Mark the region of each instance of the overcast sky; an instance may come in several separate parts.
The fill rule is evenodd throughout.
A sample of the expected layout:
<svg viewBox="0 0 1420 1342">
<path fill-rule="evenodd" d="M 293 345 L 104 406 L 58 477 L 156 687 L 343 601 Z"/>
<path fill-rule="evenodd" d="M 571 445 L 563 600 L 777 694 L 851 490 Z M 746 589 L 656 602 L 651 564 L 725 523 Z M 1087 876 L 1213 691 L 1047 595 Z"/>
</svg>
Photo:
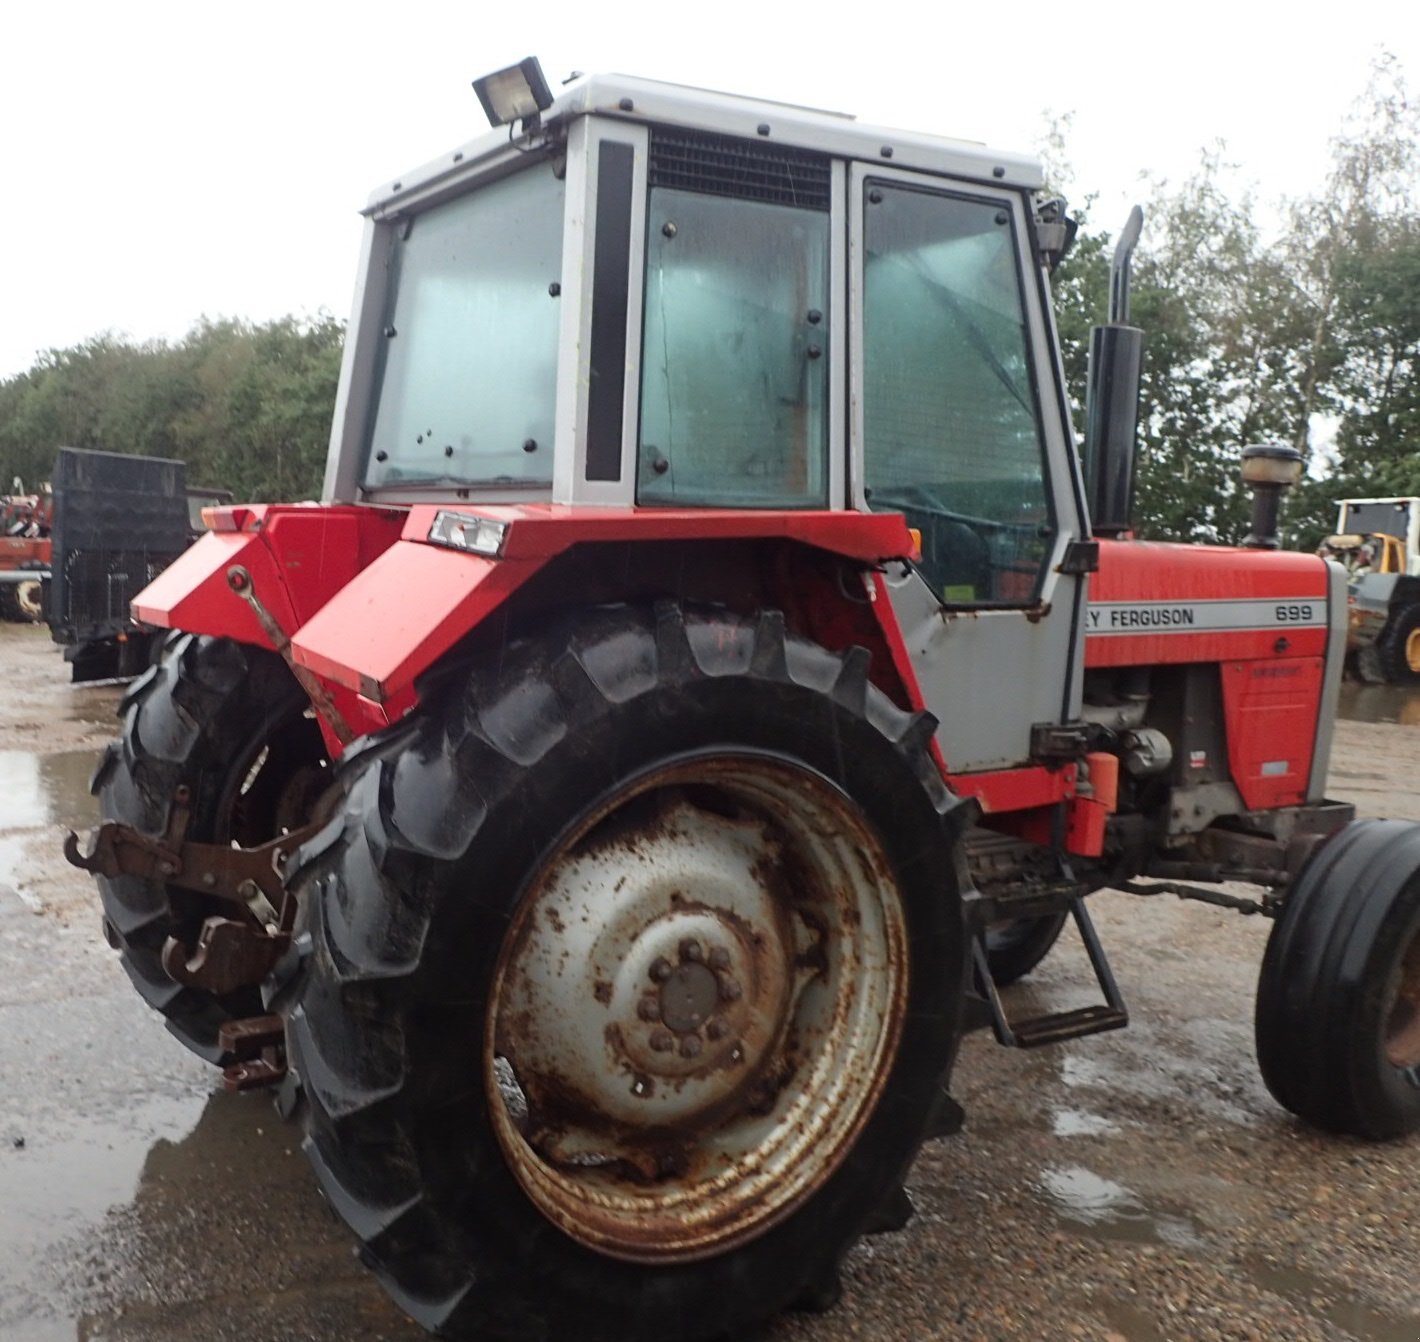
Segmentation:
<svg viewBox="0 0 1420 1342">
<path fill-rule="evenodd" d="M 229 4 L 128 0 L 100 4 L 16 2 L 0 28 L 0 132 L 6 188 L 0 200 L 0 378 L 29 367 L 38 352 L 109 330 L 137 338 L 180 337 L 200 315 L 264 318 L 324 310 L 347 317 L 359 238 L 358 210 L 372 187 L 487 129 L 469 83 L 474 76 L 536 53 L 554 86 L 572 70 L 614 70 L 853 112 L 861 119 L 1029 150 L 1040 144 L 1049 112 L 1075 114 L 1068 148 L 1080 191 L 1098 191 L 1097 222 L 1120 220 L 1141 171 L 1186 176 L 1203 146 L 1221 138 L 1261 197 L 1306 194 L 1324 177 L 1328 142 L 1382 47 L 1402 59 L 1412 90 L 1420 95 L 1420 4 L 1407 0 L 1318 5 L 1190 0 L 1186 3 L 865 3 L 783 0 L 544 5 L 402 0 L 379 5 L 321 0 Z"/>
</svg>

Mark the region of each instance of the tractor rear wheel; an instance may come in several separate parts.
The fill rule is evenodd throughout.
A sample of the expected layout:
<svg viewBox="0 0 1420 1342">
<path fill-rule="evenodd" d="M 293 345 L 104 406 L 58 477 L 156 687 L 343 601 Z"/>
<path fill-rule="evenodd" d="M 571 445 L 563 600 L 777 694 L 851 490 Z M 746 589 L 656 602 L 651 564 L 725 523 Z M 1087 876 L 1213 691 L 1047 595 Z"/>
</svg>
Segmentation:
<svg viewBox="0 0 1420 1342">
<path fill-rule="evenodd" d="M 330 777 L 326 750 L 308 700 L 287 667 L 275 654 L 226 640 L 176 633 L 166 637 L 154 666 L 131 685 L 120 704 L 122 737 L 109 746 L 91 785 L 100 799 L 102 816 L 156 837 L 166 833 L 179 788 L 187 788 L 189 817 L 184 837 L 190 841 L 255 845 L 302 825 Z M 218 1046 L 218 1028 L 228 1020 L 262 1013 L 260 984 L 219 996 L 177 984 L 165 973 L 159 957 L 168 936 L 193 947 L 205 917 L 231 908 L 159 880 L 123 875 L 98 878 L 107 936 L 141 996 L 166 1017 L 169 1030 L 194 1052 L 217 1065 L 230 1061 Z"/>
<path fill-rule="evenodd" d="M 1375 646 L 1378 662 L 1387 680 L 1392 683 L 1411 685 L 1420 684 L 1420 604 L 1412 604 L 1394 611 L 1379 635 Z"/>
<path fill-rule="evenodd" d="M 1377 1140 L 1420 1131 L 1420 824 L 1367 820 L 1347 825 L 1314 856 L 1290 890 L 1284 911 L 1271 934 L 1261 970 L 1256 1009 L 1256 1044 L 1263 1077 L 1274 1097 L 1289 1110 L 1321 1129 Z"/>
<path fill-rule="evenodd" d="M 903 1201 L 902 1180 L 938 1106 L 958 1041 L 965 962 L 952 799 L 928 755 L 932 719 L 900 711 L 867 682 L 867 653 L 834 654 L 786 632 L 781 615 L 696 614 L 671 606 L 592 611 L 475 665 L 467 684 L 349 766 L 345 828 L 299 877 L 312 935 L 287 1026 L 291 1061 L 304 1086 L 311 1158 L 324 1191 L 399 1304 L 425 1326 L 452 1337 L 732 1338 L 782 1308 L 832 1300 L 840 1256 Z"/>
</svg>

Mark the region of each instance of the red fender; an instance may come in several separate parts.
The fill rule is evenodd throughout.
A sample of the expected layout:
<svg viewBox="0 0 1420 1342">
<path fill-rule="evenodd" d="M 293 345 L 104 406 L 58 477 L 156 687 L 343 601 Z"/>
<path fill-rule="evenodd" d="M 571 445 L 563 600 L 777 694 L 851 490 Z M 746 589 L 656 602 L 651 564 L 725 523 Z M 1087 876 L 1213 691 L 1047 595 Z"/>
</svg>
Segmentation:
<svg viewBox="0 0 1420 1342">
<path fill-rule="evenodd" d="M 915 543 L 901 515 L 821 512 L 659 510 L 526 505 L 450 509 L 429 505 L 411 508 L 400 539 L 360 573 L 303 626 L 292 643 L 295 660 L 329 681 L 354 691 L 393 719 L 414 705 L 414 680 L 552 559 L 578 544 L 663 540 L 785 539 L 797 541 L 862 562 L 877 563 L 911 554 Z M 436 515 L 444 510 L 507 524 L 499 558 L 487 558 L 428 542 Z"/>
</svg>

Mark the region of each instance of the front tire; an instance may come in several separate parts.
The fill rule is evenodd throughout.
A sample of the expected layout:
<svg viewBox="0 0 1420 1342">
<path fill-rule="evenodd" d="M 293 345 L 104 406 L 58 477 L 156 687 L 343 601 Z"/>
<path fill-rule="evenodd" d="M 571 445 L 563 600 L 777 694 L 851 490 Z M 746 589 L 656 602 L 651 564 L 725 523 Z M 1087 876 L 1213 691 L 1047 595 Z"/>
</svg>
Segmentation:
<svg viewBox="0 0 1420 1342">
<path fill-rule="evenodd" d="M 1290 891 L 1284 911 L 1271 933 L 1260 974 L 1256 1011 L 1256 1045 L 1264 1081 L 1280 1104 L 1318 1128 L 1374 1140 L 1390 1139 L 1420 1130 L 1420 824 L 1367 820 L 1348 824 L 1313 857 Z"/>
<path fill-rule="evenodd" d="M 839 1258 L 894 1196 L 939 1101 L 959 1037 L 965 954 L 955 855 L 955 806 L 927 752 L 932 720 L 900 711 L 866 681 L 866 653 L 833 654 L 785 632 L 781 616 L 694 615 L 671 607 L 591 612 L 474 668 L 467 686 L 352 765 L 344 834 L 304 875 L 313 933 L 287 1034 L 308 1102 L 308 1150 L 323 1188 L 398 1302 L 424 1325 L 452 1336 L 643 1339 L 732 1337 L 786 1306 L 831 1297 Z"/>
</svg>

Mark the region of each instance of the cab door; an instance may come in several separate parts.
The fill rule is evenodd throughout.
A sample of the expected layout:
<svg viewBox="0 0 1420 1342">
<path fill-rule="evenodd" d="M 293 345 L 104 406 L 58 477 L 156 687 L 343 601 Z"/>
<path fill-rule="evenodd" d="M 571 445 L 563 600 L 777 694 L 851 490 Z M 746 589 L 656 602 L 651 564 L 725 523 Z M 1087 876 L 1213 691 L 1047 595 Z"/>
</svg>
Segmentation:
<svg viewBox="0 0 1420 1342">
<path fill-rule="evenodd" d="M 927 707 L 939 720 L 938 742 L 952 774 L 1006 768 L 1030 762 L 1032 726 L 1071 720 L 1079 714 L 1084 578 L 1065 571 L 1072 544 L 1086 533 L 1076 459 L 1069 446 L 1063 382 L 1046 318 L 1047 289 L 1032 252 L 1024 198 L 1017 192 L 859 164 L 850 176 L 851 458 L 856 507 L 903 513 L 922 538 L 920 560 L 888 572 L 887 591 L 913 660 Z"/>
</svg>

